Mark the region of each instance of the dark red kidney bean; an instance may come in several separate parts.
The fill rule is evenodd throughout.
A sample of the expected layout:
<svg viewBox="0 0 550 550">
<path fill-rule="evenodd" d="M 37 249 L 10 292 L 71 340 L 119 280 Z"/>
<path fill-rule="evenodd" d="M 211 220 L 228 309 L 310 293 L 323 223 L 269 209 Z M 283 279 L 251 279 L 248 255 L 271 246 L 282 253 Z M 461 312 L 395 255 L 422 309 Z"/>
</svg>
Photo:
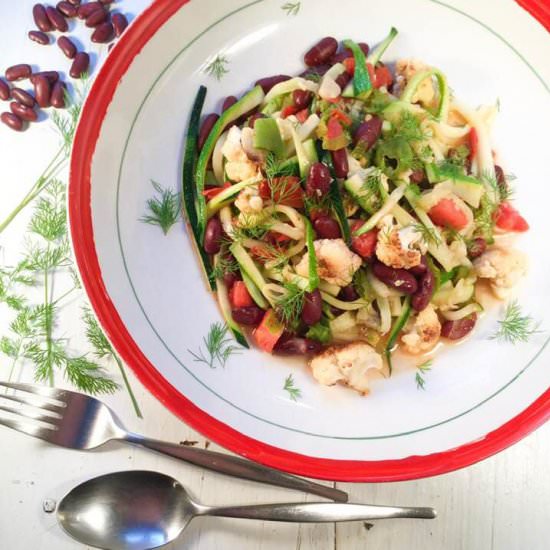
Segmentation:
<svg viewBox="0 0 550 550">
<path fill-rule="evenodd" d="M 42 108 L 46 108 L 50 106 L 51 89 L 50 84 L 47 78 L 43 76 L 37 76 L 34 81 L 34 91 L 37 104 Z"/>
<path fill-rule="evenodd" d="M 306 338 L 302 338 L 286 333 L 279 339 L 274 348 L 274 353 L 282 355 L 307 355 L 319 353 L 322 349 L 322 345 L 320 342 Z"/>
<path fill-rule="evenodd" d="M 322 299 L 320 291 L 317 289 L 314 291 L 305 293 L 303 306 L 301 314 L 301 318 L 304 323 L 309 326 L 313 325 L 320 321 L 322 316 Z"/>
<path fill-rule="evenodd" d="M 110 41 L 114 38 L 114 27 L 110 22 L 106 21 L 106 22 L 99 24 L 95 29 L 91 36 L 91 41 L 95 43 L 106 43 Z"/>
<path fill-rule="evenodd" d="M 277 83 L 283 82 L 290 79 L 291 77 L 287 75 L 275 75 L 273 76 L 267 77 L 257 80 L 254 84 L 261 86 L 264 92 L 264 93 L 268 93 Z"/>
<path fill-rule="evenodd" d="M 316 79 L 322 76 L 330 69 L 331 65 L 327 64 L 323 64 L 315 67 L 311 67 L 302 72 L 299 76 L 306 78 L 313 75 Z"/>
<path fill-rule="evenodd" d="M 426 180 L 426 174 L 423 168 L 418 168 L 414 170 L 413 170 L 411 174 L 410 175 L 410 182 L 416 184 L 420 185 L 422 183 Z"/>
<path fill-rule="evenodd" d="M 90 28 L 96 27 L 100 24 L 107 20 L 108 16 L 108 12 L 103 8 L 99 8 L 92 11 L 85 20 L 85 25 Z"/>
<path fill-rule="evenodd" d="M 226 111 L 228 109 L 237 102 L 237 98 L 234 96 L 229 96 L 227 97 L 226 97 L 222 105 L 222 112 Z"/>
<path fill-rule="evenodd" d="M 251 116 L 248 122 L 248 126 L 251 128 L 254 128 L 256 120 L 257 120 L 261 118 L 266 118 L 266 115 L 262 113 L 258 112 L 260 113 L 256 113 Z"/>
<path fill-rule="evenodd" d="M 69 3 L 78 8 L 79 5 L 80 7 L 81 1 L 81 0 L 67 0 Z"/>
<path fill-rule="evenodd" d="M 202 124 L 200 128 L 198 140 L 198 150 L 200 151 L 203 147 L 213 127 L 219 118 L 219 115 L 215 114 L 216 113 L 211 113 L 205 117 Z"/>
<path fill-rule="evenodd" d="M 48 6 L 46 9 L 46 13 L 53 27 L 60 32 L 66 32 L 68 29 L 68 24 L 64 16 L 54 7 Z"/>
<path fill-rule="evenodd" d="M 122 14 L 118 13 L 112 15 L 111 19 L 115 32 L 115 36 L 117 37 L 121 36 L 124 31 L 128 25 L 128 19 Z"/>
<path fill-rule="evenodd" d="M 468 255 L 470 259 L 474 259 L 479 257 L 486 251 L 487 247 L 487 243 L 485 239 L 481 237 L 477 237 L 472 240 L 468 247 Z"/>
<path fill-rule="evenodd" d="M 72 78 L 79 78 L 88 70 L 89 66 L 89 55 L 85 52 L 78 52 L 75 57 L 71 66 L 69 73 Z"/>
<path fill-rule="evenodd" d="M 418 284 L 418 289 L 411 298 L 411 304 L 413 309 L 418 312 L 424 310 L 430 302 L 434 291 L 435 279 L 431 270 L 427 269 L 425 273 L 420 278 Z"/>
<path fill-rule="evenodd" d="M 264 315 L 264 310 L 257 306 L 253 305 L 253 306 L 242 307 L 238 308 L 232 310 L 232 316 L 235 322 L 244 325 L 251 326 L 255 326 L 259 324 L 262 320 Z"/>
<path fill-rule="evenodd" d="M 8 84 L 1 78 L 0 79 L 0 99 L 5 101 L 9 99 L 11 95 L 10 88 Z"/>
<path fill-rule="evenodd" d="M 389 267 L 379 261 L 375 261 L 372 265 L 373 273 L 378 279 L 389 286 L 407 294 L 415 294 L 418 288 L 418 284 L 413 275 L 404 269 L 397 269 Z"/>
<path fill-rule="evenodd" d="M 308 50 L 304 56 L 304 61 L 307 66 L 311 67 L 320 65 L 326 63 L 336 52 L 338 47 L 338 43 L 336 39 L 330 36 L 322 39 L 309 50 Z"/>
<path fill-rule="evenodd" d="M 221 245 L 221 241 L 223 234 L 223 229 L 222 225 L 220 221 L 217 217 L 213 217 L 207 222 L 204 238 L 204 244 L 203 249 L 209 254 L 216 254 L 220 251 Z"/>
<path fill-rule="evenodd" d="M 349 170 L 349 168 L 346 148 L 342 148 L 342 149 L 331 151 L 331 156 L 333 164 L 334 172 L 337 178 L 346 178 Z"/>
<path fill-rule="evenodd" d="M 35 4 L 32 11 L 35 23 L 40 30 L 44 32 L 48 32 L 52 30 L 52 24 L 46 13 L 46 8 L 41 4 Z"/>
<path fill-rule="evenodd" d="M 68 18 L 72 18 L 76 17 L 77 13 L 77 8 L 73 5 L 70 3 L 66 1 L 60 1 L 56 6 L 57 10 L 61 13 Z"/>
<path fill-rule="evenodd" d="M 5 74 L 5 78 L 9 81 L 16 81 L 25 79 L 29 78 L 32 72 L 30 65 L 26 64 L 17 64 L 10 67 L 6 69 Z"/>
<path fill-rule="evenodd" d="M 104 5 L 108 5 L 113 3 L 115 1 L 113 0 L 98 0 Z"/>
<path fill-rule="evenodd" d="M 348 302 L 354 301 L 358 299 L 360 297 L 353 285 L 351 285 L 351 284 L 347 286 L 342 288 L 338 296 L 341 300 Z"/>
<path fill-rule="evenodd" d="M 324 164 L 320 162 L 316 162 L 311 165 L 306 182 L 306 194 L 309 196 L 314 196 L 321 197 L 327 194 L 330 190 L 331 181 L 332 179 L 329 168 Z"/>
<path fill-rule="evenodd" d="M 341 231 L 338 222 L 329 216 L 325 215 L 318 215 L 313 222 L 313 227 L 316 233 L 319 238 L 330 239 L 336 239 L 341 237 Z"/>
<path fill-rule="evenodd" d="M 104 10 L 103 5 L 99 2 L 89 2 L 79 6 L 77 12 L 77 17 L 80 19 L 85 20 L 93 11 L 98 10 Z"/>
<path fill-rule="evenodd" d="M 352 57 L 353 57 L 353 55 L 351 51 L 347 49 L 345 49 L 342 51 L 337 53 L 330 59 L 330 63 L 333 64 L 340 63 L 346 59 Z"/>
<path fill-rule="evenodd" d="M 503 191 L 507 192 L 509 187 L 503 170 L 501 166 L 497 165 L 494 166 L 494 167 L 496 179 L 498 185 L 501 189 Z"/>
<path fill-rule="evenodd" d="M 11 112 L 3 112 L 0 116 L 0 121 L 13 130 L 18 131 L 23 131 L 23 121 L 20 117 L 16 115 Z"/>
<path fill-rule="evenodd" d="M 11 91 L 12 98 L 18 102 L 29 107 L 34 107 L 35 103 L 35 98 L 31 94 L 20 88 L 13 88 Z"/>
<path fill-rule="evenodd" d="M 448 320 L 443 323 L 441 330 L 441 335 L 451 340 L 457 340 L 466 336 L 475 326 L 477 319 L 477 314 L 474 313 L 469 316 L 455 321 L 450 321 Z"/>
<path fill-rule="evenodd" d="M 44 77 L 52 84 L 58 81 L 59 77 L 59 73 L 56 71 L 41 71 L 43 72 L 38 72 L 31 75 L 30 78 L 31 83 L 35 84 L 36 79 L 39 77 Z"/>
<path fill-rule="evenodd" d="M 230 290 L 233 286 L 235 282 L 240 280 L 242 279 L 239 273 L 235 272 L 226 272 L 228 273 L 224 273 L 223 278 L 224 283 L 226 286 L 227 290 Z"/>
<path fill-rule="evenodd" d="M 424 256 L 421 256 L 421 261 L 418 265 L 408 269 L 409 272 L 418 277 L 418 276 L 422 276 L 427 270 L 428 269 L 426 256 L 422 255 Z"/>
<path fill-rule="evenodd" d="M 369 52 L 369 47 L 367 43 L 363 42 L 359 42 L 358 45 L 361 49 L 364 55 L 367 56 Z M 345 48 L 345 51 L 349 51 L 351 57 L 354 54 L 347 48 Z"/>
<path fill-rule="evenodd" d="M 382 126 L 383 122 L 381 118 L 377 116 L 374 116 L 368 120 L 362 123 L 358 126 L 354 134 L 354 144 L 357 145 L 360 141 L 367 150 L 371 148 L 375 143 L 380 135 L 382 130 Z"/>
<path fill-rule="evenodd" d="M 50 98 L 51 105 L 55 108 L 60 109 L 65 108 L 65 86 L 63 82 L 59 81 L 53 85 Z"/>
<path fill-rule="evenodd" d="M 296 108 L 300 110 L 304 109 L 309 106 L 313 98 L 312 92 L 305 90 L 295 89 L 292 94 L 293 102 Z"/>
<path fill-rule="evenodd" d="M 50 41 L 49 37 L 45 32 L 33 30 L 28 32 L 28 35 L 29 39 L 41 45 L 48 45 Z"/>
<path fill-rule="evenodd" d="M 60 36 L 57 41 L 58 46 L 67 58 L 72 59 L 76 56 L 77 50 L 76 46 L 68 37 L 64 36 Z"/>
<path fill-rule="evenodd" d="M 36 112 L 33 108 L 14 101 L 10 103 L 10 108 L 13 114 L 19 117 L 20 119 L 32 122 L 36 121 L 38 116 Z"/>
<path fill-rule="evenodd" d="M 344 90 L 347 85 L 351 79 L 351 78 L 350 74 L 346 71 L 344 71 L 336 78 L 335 82 L 337 83 L 341 90 Z"/>
</svg>

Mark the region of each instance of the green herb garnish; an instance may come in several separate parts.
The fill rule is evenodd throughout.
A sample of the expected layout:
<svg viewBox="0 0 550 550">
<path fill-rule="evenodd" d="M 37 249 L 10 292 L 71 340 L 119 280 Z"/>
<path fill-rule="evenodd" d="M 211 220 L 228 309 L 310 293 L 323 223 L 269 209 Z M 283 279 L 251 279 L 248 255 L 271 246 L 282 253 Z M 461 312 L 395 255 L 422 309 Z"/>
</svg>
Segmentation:
<svg viewBox="0 0 550 550">
<path fill-rule="evenodd" d="M 424 375 L 431 370 L 433 362 L 432 360 L 428 360 L 423 363 L 417 366 L 417 371 L 415 374 L 416 387 L 420 390 L 425 390 L 425 382 Z"/>
<path fill-rule="evenodd" d="M 227 337 L 228 327 L 222 323 L 214 323 L 211 326 L 207 336 L 203 338 L 204 345 L 206 349 L 205 354 L 199 346 L 198 354 L 188 349 L 188 352 L 193 356 L 195 361 L 203 363 L 207 365 L 211 368 L 216 368 L 216 364 L 225 367 L 227 361 L 232 355 L 240 353 L 240 349 L 232 344 L 233 340 Z"/>
<path fill-rule="evenodd" d="M 521 307 L 517 301 L 512 301 L 507 306 L 502 320 L 498 322 L 499 328 L 490 338 L 508 343 L 515 344 L 522 342 L 528 342 L 533 335 L 540 332 L 539 329 L 540 323 L 536 322 L 531 316 L 522 314 Z"/>
<path fill-rule="evenodd" d="M 302 396 L 300 388 L 295 387 L 294 382 L 293 374 L 289 374 L 285 380 L 283 389 L 288 392 L 289 396 L 291 400 L 296 401 Z"/>
<path fill-rule="evenodd" d="M 145 223 L 159 226 L 166 235 L 172 226 L 180 219 L 181 213 L 181 197 L 180 193 L 164 188 L 157 182 L 151 180 L 151 183 L 157 193 L 157 195 L 147 200 L 147 205 L 148 212 L 139 220 Z"/>
</svg>

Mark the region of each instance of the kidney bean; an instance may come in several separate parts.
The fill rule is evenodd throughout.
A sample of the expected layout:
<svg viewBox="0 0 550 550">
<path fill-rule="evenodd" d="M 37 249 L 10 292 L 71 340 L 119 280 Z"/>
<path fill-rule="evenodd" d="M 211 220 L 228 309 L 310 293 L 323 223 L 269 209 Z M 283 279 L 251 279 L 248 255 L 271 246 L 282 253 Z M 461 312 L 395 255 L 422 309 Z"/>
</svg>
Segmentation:
<svg viewBox="0 0 550 550">
<path fill-rule="evenodd" d="M 507 192 L 509 187 L 503 170 L 501 166 L 497 165 L 494 165 L 495 174 L 496 178 L 497 184 L 502 191 Z"/>
<path fill-rule="evenodd" d="M 107 21 L 97 26 L 91 36 L 92 42 L 97 43 L 106 43 L 110 41 L 114 38 L 114 26 L 109 22 Z"/>
<path fill-rule="evenodd" d="M 320 65 L 326 63 L 335 54 L 338 47 L 338 43 L 335 38 L 329 36 L 322 39 L 309 50 L 308 50 L 304 56 L 304 61 L 307 66 L 311 67 Z"/>
<path fill-rule="evenodd" d="M 208 222 L 206 226 L 205 234 L 204 239 L 204 244 L 203 249 L 209 254 L 214 254 L 218 253 L 221 247 L 221 239 L 223 234 L 223 230 L 222 225 L 220 221 L 217 217 L 212 217 Z"/>
<path fill-rule="evenodd" d="M 73 5 L 70 3 L 66 1 L 60 1 L 56 6 L 57 10 L 61 13 L 68 18 L 72 18 L 76 17 L 77 13 L 77 8 Z"/>
<path fill-rule="evenodd" d="M 31 75 L 32 71 L 30 65 L 26 64 L 17 64 L 10 67 L 6 69 L 5 74 L 5 78 L 9 81 L 16 81 L 26 79 Z"/>
<path fill-rule="evenodd" d="M 50 40 L 47 34 L 41 31 L 40 31 L 33 30 L 28 32 L 28 35 L 29 39 L 41 45 L 45 45 L 49 44 Z"/>
<path fill-rule="evenodd" d="M 410 175 L 410 182 L 416 184 L 420 185 L 421 184 L 426 180 L 426 174 L 423 168 L 418 168 L 414 170 L 413 170 L 411 174 Z"/>
<path fill-rule="evenodd" d="M 35 23 L 40 30 L 44 32 L 48 32 L 52 30 L 52 24 L 49 19 L 47 15 L 45 7 L 41 4 L 35 4 L 32 11 L 34 20 Z"/>
<path fill-rule="evenodd" d="M 32 108 L 35 104 L 35 98 L 31 94 L 20 88 L 13 88 L 11 91 L 12 98 L 18 102 L 24 105 Z"/>
<path fill-rule="evenodd" d="M 426 256 L 422 255 L 424 256 L 421 256 L 421 261 L 418 265 L 408 269 L 409 272 L 418 277 L 418 276 L 422 276 L 427 270 L 428 269 Z"/>
<path fill-rule="evenodd" d="M 346 178 L 349 170 L 349 168 L 346 148 L 342 148 L 342 149 L 331 151 L 331 156 L 336 177 L 341 178 Z"/>
<path fill-rule="evenodd" d="M 10 88 L 8 84 L 1 78 L 0 79 L 0 99 L 5 101 L 9 99 L 11 95 Z"/>
<path fill-rule="evenodd" d="M 203 147 L 213 127 L 219 118 L 219 115 L 215 114 L 216 113 L 211 113 L 205 117 L 200 128 L 198 140 L 198 150 L 200 151 Z"/>
<path fill-rule="evenodd" d="M 342 288 L 338 296 L 341 300 L 348 302 L 354 301 L 358 299 L 360 297 L 356 290 L 352 284 Z"/>
<path fill-rule="evenodd" d="M 237 98 L 234 96 L 230 96 L 226 97 L 222 105 L 222 112 L 224 112 L 237 102 Z"/>
<path fill-rule="evenodd" d="M 37 104 L 42 108 L 46 108 L 50 106 L 50 102 L 51 90 L 50 84 L 48 80 L 45 76 L 37 76 L 34 81 L 34 91 Z"/>
<path fill-rule="evenodd" d="M 23 131 L 23 122 L 21 118 L 11 112 L 3 112 L 0 116 L 0 121 L 13 130 L 18 131 Z"/>
<path fill-rule="evenodd" d="M 341 63 L 343 61 L 348 58 L 353 57 L 353 55 L 351 51 L 347 49 L 345 49 L 340 52 L 336 53 L 330 60 L 329 62 L 333 65 L 337 63 Z"/>
<path fill-rule="evenodd" d="M 477 314 L 474 313 L 460 320 L 452 321 L 447 320 L 443 324 L 441 330 L 441 335 L 451 340 L 457 340 L 462 338 L 468 334 L 475 326 L 477 319 Z"/>
<path fill-rule="evenodd" d="M 338 85 L 342 91 L 343 91 L 351 79 L 351 78 L 350 74 L 346 71 L 345 71 L 338 76 L 335 81 Z"/>
<path fill-rule="evenodd" d="M 102 4 L 106 5 L 111 4 L 115 1 L 113 0 L 99 0 Z"/>
<path fill-rule="evenodd" d="M 354 134 L 354 144 L 356 145 L 361 142 L 368 151 L 376 142 L 381 133 L 383 121 L 379 116 L 374 116 L 367 121 L 361 123 L 356 130 Z"/>
<path fill-rule="evenodd" d="M 77 7 L 80 6 L 81 2 L 81 0 L 66 0 L 72 5 Z"/>
<path fill-rule="evenodd" d="M 37 120 L 37 113 L 33 108 L 14 101 L 10 103 L 10 108 L 13 114 L 19 117 L 20 119 L 28 121 L 33 122 Z"/>
<path fill-rule="evenodd" d="M 308 76 L 314 76 L 317 78 L 321 77 L 330 69 L 331 65 L 327 64 L 323 64 L 315 67 L 310 67 L 298 75 L 304 78 L 308 78 Z"/>
<path fill-rule="evenodd" d="M 55 108 L 60 109 L 65 107 L 65 85 L 62 81 L 57 81 L 53 86 L 51 93 L 50 99 L 51 105 Z"/>
<path fill-rule="evenodd" d="M 274 353 L 282 355 L 307 355 L 319 353 L 322 349 L 322 345 L 320 342 L 306 338 L 297 337 L 287 333 L 285 333 L 277 342 L 274 348 Z"/>
<path fill-rule="evenodd" d="M 322 314 L 322 299 L 320 291 L 317 289 L 312 292 L 305 293 L 303 308 L 301 314 L 301 318 L 304 323 L 309 326 L 313 325 L 320 321 Z"/>
<path fill-rule="evenodd" d="M 100 24 L 107 20 L 108 16 L 108 12 L 103 8 L 97 8 L 88 15 L 85 20 L 85 25 L 90 28 L 96 27 Z"/>
<path fill-rule="evenodd" d="M 35 84 L 36 79 L 39 77 L 44 77 L 52 84 L 58 81 L 59 77 L 59 73 L 56 71 L 41 71 L 43 72 L 38 72 L 31 75 L 30 78 L 31 83 Z"/>
<path fill-rule="evenodd" d="M 80 78 L 88 69 L 90 60 L 89 55 L 85 52 L 78 52 L 75 57 L 71 66 L 69 73 L 72 78 Z"/>
<path fill-rule="evenodd" d="M 104 10 L 103 5 L 99 2 L 90 2 L 83 4 L 78 7 L 77 13 L 77 17 L 82 20 L 85 20 L 93 11 L 98 10 Z"/>
<path fill-rule="evenodd" d="M 118 13 L 112 15 L 111 19 L 115 32 L 115 36 L 117 37 L 121 36 L 124 31 L 128 25 L 128 19 L 122 14 Z"/>
<path fill-rule="evenodd" d="M 57 41 L 58 46 L 67 58 L 72 59 L 76 56 L 77 50 L 76 46 L 68 37 L 64 36 L 60 36 Z"/>
<path fill-rule="evenodd" d="M 46 9 L 46 13 L 52 25 L 52 27 L 60 32 L 66 32 L 68 29 L 68 24 L 64 16 L 54 7 L 48 6 Z"/>
<path fill-rule="evenodd" d="M 238 308 L 232 310 L 232 316 L 235 322 L 244 325 L 251 326 L 255 326 L 259 324 L 262 320 L 264 315 L 264 310 L 254 304 L 253 306 L 242 307 Z"/>
<path fill-rule="evenodd" d="M 309 196 L 314 196 L 321 197 L 325 195 L 329 192 L 332 178 L 328 167 L 324 164 L 320 162 L 316 162 L 311 165 L 306 182 L 306 194 Z"/>
<path fill-rule="evenodd" d="M 391 287 L 410 295 L 415 294 L 418 288 L 418 284 L 413 275 L 404 269 L 397 269 L 389 267 L 379 261 L 375 261 L 372 265 L 373 273 L 379 280 Z"/>
<path fill-rule="evenodd" d="M 261 118 L 266 118 L 266 115 L 262 113 L 259 112 L 254 114 L 249 118 L 248 125 L 250 128 L 254 128 L 256 120 L 260 119 Z"/>
<path fill-rule="evenodd" d="M 260 85 L 265 93 L 267 93 L 277 84 L 285 81 L 290 79 L 291 77 L 287 75 L 276 75 L 268 77 L 262 78 L 256 81 L 254 85 Z"/>
<path fill-rule="evenodd" d="M 320 215 L 315 218 L 313 223 L 313 227 L 316 233 L 319 238 L 328 239 L 336 239 L 341 237 L 341 232 L 340 227 L 336 220 L 327 215 Z"/>
<path fill-rule="evenodd" d="M 425 273 L 420 278 L 418 284 L 418 289 L 411 298 L 411 304 L 413 309 L 418 312 L 424 310 L 429 304 L 433 294 L 435 281 L 434 275 L 430 269 L 427 269 Z"/>
<path fill-rule="evenodd" d="M 226 284 L 227 290 L 231 289 L 235 282 L 242 279 L 239 273 L 235 272 L 228 272 L 223 274 L 223 279 L 225 286 Z"/>
<path fill-rule="evenodd" d="M 312 92 L 305 90 L 295 89 L 292 94 L 293 102 L 296 108 L 300 110 L 305 109 L 311 102 L 313 98 Z"/>
<path fill-rule="evenodd" d="M 486 240 L 481 237 L 477 237 L 472 240 L 468 247 L 468 255 L 470 259 L 474 259 L 479 257 L 486 251 L 487 245 Z"/>
</svg>

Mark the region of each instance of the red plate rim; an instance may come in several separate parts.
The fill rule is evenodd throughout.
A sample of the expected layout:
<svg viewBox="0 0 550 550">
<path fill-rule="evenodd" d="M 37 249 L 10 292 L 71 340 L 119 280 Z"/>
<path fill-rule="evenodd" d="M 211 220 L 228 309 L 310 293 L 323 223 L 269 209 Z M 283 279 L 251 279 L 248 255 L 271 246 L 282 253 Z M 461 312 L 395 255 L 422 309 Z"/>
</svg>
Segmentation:
<svg viewBox="0 0 550 550">
<path fill-rule="evenodd" d="M 163 378 L 142 352 L 130 335 L 111 300 L 104 283 L 94 241 L 91 207 L 91 164 L 105 115 L 118 85 L 135 57 L 154 34 L 169 18 L 190 0 L 156 0 L 133 22 L 102 66 L 94 82 L 84 105 L 74 141 L 71 161 L 68 200 L 70 229 L 74 253 L 84 287 L 94 310 L 108 337 L 124 361 L 135 373 L 144 386 L 170 410 L 193 428 L 224 447 L 248 458 L 278 469 L 315 478 L 359 482 L 380 482 L 416 479 L 445 473 L 476 463 L 508 447 L 527 435 L 550 417 L 550 388 L 520 414 L 479 440 L 442 452 L 393 460 L 370 461 L 326 459 L 307 456 L 266 444 L 244 435 L 209 415 L 178 392 L 168 381 Z M 550 12 L 542 11 L 538 0 L 518 0 L 520 4 L 536 17 L 545 27 L 550 28 Z"/>
</svg>

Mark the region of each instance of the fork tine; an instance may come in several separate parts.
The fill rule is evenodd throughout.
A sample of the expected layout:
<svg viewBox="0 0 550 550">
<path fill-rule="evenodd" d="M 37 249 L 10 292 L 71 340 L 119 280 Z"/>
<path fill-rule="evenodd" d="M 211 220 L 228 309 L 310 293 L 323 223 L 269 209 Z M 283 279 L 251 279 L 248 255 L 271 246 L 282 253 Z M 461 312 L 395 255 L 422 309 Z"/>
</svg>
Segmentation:
<svg viewBox="0 0 550 550">
<path fill-rule="evenodd" d="M 62 390 L 41 385 L 8 382 L 0 381 L 0 386 L 11 389 L 23 391 L 46 398 L 56 400 L 64 404 L 63 396 L 69 391 L 65 390 Z"/>
<path fill-rule="evenodd" d="M 52 424 L 54 424 L 61 418 L 59 414 L 57 417 L 42 413 L 41 410 L 37 410 L 32 408 L 26 408 L 15 406 L 6 405 L 0 404 L 0 411 L 4 411 L 22 417 Z"/>
<path fill-rule="evenodd" d="M 0 425 L 6 426 L 20 432 L 49 442 L 58 429 L 54 427 L 49 428 L 28 422 L 9 419 L 2 416 L 0 416 Z"/>
<path fill-rule="evenodd" d="M 50 402 L 40 396 L 31 396 L 23 394 L 11 395 L 4 394 L 0 394 L 0 398 L 36 407 L 45 410 L 53 412 L 61 413 L 64 407 L 61 405 L 57 405 Z"/>
</svg>

